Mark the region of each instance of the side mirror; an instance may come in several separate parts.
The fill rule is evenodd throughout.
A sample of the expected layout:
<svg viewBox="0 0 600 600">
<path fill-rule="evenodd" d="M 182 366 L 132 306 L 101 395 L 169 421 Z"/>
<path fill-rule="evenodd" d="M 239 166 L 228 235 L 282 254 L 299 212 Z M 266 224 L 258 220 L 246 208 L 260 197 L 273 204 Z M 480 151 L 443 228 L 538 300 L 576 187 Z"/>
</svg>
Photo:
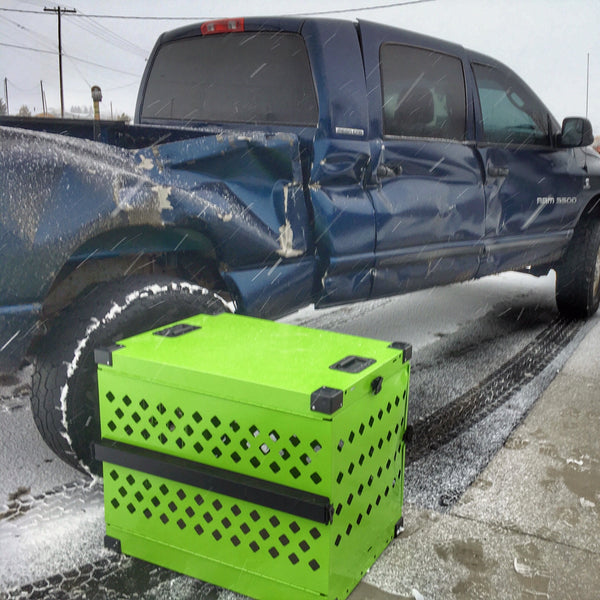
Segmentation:
<svg viewBox="0 0 600 600">
<path fill-rule="evenodd" d="M 593 144 L 594 138 L 591 122 L 588 119 L 575 117 L 569 117 L 564 119 L 562 126 L 562 130 L 560 138 L 560 147 L 576 147 L 589 146 Z"/>
</svg>

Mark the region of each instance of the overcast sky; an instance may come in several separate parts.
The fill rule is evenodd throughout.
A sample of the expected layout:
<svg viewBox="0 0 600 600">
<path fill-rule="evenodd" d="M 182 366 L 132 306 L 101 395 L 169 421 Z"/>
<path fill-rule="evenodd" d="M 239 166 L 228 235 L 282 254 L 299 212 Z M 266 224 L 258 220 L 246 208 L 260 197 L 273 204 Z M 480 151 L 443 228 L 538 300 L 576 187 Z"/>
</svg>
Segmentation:
<svg viewBox="0 0 600 600">
<path fill-rule="evenodd" d="M 76 16 L 64 14 L 62 24 L 65 110 L 77 105 L 91 105 L 90 85 L 99 85 L 103 90 L 102 116 L 110 116 L 111 104 L 114 115 L 124 112 L 133 115 L 138 84 L 148 55 L 157 36 L 163 31 L 206 18 L 276 14 L 322 14 L 329 11 L 337 18 L 373 20 L 440 37 L 493 56 L 509 65 L 529 83 L 559 120 L 570 115 L 585 116 L 587 55 L 590 55 L 589 115 L 596 133 L 600 132 L 600 0 L 414 0 L 406 2 L 389 0 L 290 0 L 286 2 L 268 2 L 264 0 L 222 1 L 177 0 L 156 2 L 152 0 L 72 0 L 60 7 L 77 10 Z M 0 0 L 0 80 L 7 78 L 9 107 L 12 115 L 24 104 L 37 112 L 41 111 L 40 80 L 44 86 L 48 107 L 60 108 L 57 48 L 57 15 L 43 11 L 58 4 L 41 0 Z M 371 6 L 387 6 L 371 10 L 363 10 Z M 2 84 L 0 96 L 5 98 Z"/>
</svg>

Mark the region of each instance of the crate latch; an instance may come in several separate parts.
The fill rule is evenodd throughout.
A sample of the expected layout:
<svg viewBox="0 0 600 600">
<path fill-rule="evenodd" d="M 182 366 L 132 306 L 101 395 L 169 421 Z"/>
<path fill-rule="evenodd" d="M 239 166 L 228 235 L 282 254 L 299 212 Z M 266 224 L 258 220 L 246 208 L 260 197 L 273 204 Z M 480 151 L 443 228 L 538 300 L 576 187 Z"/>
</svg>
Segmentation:
<svg viewBox="0 0 600 600">
<path fill-rule="evenodd" d="M 382 388 L 383 380 L 383 376 L 379 376 L 372 380 L 371 385 L 371 389 L 373 394 L 376 395 L 380 393 Z"/>
<path fill-rule="evenodd" d="M 311 395 L 311 410 L 313 411 L 331 415 L 343 406 L 343 391 L 339 389 L 331 388 L 324 386 L 314 391 Z"/>
</svg>

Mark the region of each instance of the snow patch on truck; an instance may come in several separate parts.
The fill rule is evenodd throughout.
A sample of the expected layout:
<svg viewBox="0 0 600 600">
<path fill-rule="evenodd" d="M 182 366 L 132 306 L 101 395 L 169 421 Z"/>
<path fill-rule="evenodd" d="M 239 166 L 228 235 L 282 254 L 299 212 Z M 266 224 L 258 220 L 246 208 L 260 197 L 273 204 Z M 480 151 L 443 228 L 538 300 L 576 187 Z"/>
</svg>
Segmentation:
<svg viewBox="0 0 600 600">
<path fill-rule="evenodd" d="M 151 188 L 156 194 L 158 201 L 158 209 L 160 213 L 163 210 L 173 210 L 173 207 L 171 203 L 168 198 L 171 192 L 172 188 L 164 186 L 157 185 Z"/>
<path fill-rule="evenodd" d="M 288 215 L 288 208 L 289 188 L 291 184 L 288 184 L 283 187 L 284 201 L 284 210 L 285 220 L 284 224 L 279 227 L 279 234 L 278 242 L 281 248 L 277 251 L 280 256 L 286 258 L 291 258 L 303 255 L 303 250 L 293 248 L 293 241 L 294 235 Z"/>
<path fill-rule="evenodd" d="M 279 255 L 285 258 L 290 258 L 300 256 L 303 254 L 302 250 L 293 249 L 293 231 L 290 223 L 287 218 L 284 225 L 279 228 L 280 234 L 278 240 L 281 248 L 277 251 Z"/>
<path fill-rule="evenodd" d="M 149 158 L 145 156 L 140 156 L 140 161 L 139 165 L 141 169 L 148 170 L 152 170 L 155 166 L 153 161 Z"/>
</svg>

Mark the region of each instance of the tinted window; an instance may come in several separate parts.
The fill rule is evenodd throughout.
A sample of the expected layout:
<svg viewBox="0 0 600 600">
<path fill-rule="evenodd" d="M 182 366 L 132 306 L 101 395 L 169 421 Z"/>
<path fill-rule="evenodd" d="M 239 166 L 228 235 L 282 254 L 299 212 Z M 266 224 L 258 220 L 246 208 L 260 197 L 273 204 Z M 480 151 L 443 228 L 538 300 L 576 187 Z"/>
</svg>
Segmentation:
<svg viewBox="0 0 600 600">
<path fill-rule="evenodd" d="M 384 135 L 439 138 L 463 140 L 465 136 L 465 85 L 462 64 L 459 59 L 427 50 L 395 44 L 384 44 L 381 49 L 381 74 L 383 94 L 383 113 Z"/>
<path fill-rule="evenodd" d="M 504 71 L 488 66 L 476 64 L 473 67 L 478 89 L 482 115 L 483 141 L 505 144 L 549 145 L 548 116 L 539 100 L 509 71 Z"/>
<path fill-rule="evenodd" d="M 153 63 L 143 102 L 142 118 L 191 121 L 316 125 L 318 118 L 318 107 L 308 57 L 302 38 L 296 34 L 278 33 L 235 33 L 227 35 L 198 36 L 168 43 L 161 47 Z"/>
</svg>

